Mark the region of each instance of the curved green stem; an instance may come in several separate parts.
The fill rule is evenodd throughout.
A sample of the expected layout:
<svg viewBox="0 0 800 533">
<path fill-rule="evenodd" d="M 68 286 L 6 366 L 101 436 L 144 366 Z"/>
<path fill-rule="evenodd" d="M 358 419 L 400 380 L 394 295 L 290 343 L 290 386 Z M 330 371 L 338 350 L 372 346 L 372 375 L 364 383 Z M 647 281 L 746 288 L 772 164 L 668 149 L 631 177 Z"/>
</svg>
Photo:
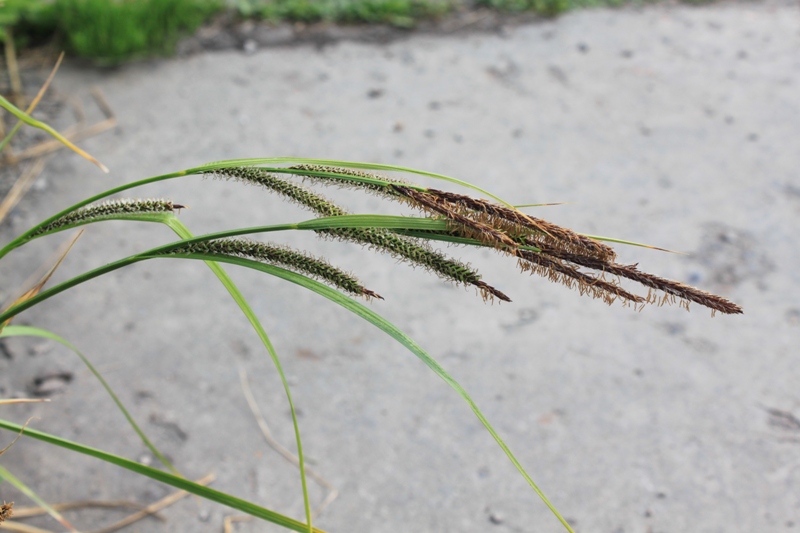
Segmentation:
<svg viewBox="0 0 800 533">
<path fill-rule="evenodd" d="M 306 519 L 309 533 L 313 530 L 312 517 L 308 493 L 304 457 L 298 420 L 288 382 L 277 354 L 266 332 L 247 301 L 229 276 L 218 263 L 206 260 L 206 264 L 218 278 L 242 311 L 268 351 L 282 382 L 290 408 L 294 428 Z M 191 239 L 195 236 L 176 217 L 170 217 L 165 222 L 181 239 Z"/>
<path fill-rule="evenodd" d="M 307 525 L 291 518 L 231 495 L 154 468 L 139 463 L 114 454 L 29 428 L 4 420 L 0 419 L 0 428 L 20 433 L 24 429 L 25 436 L 32 438 L 105 461 L 139 474 L 218 503 L 270 522 L 299 533 L 308 533 Z M 313 533 L 325 533 L 324 531 L 314 528 Z"/>
<path fill-rule="evenodd" d="M 287 270 L 242 258 L 209 254 L 164 255 L 165 252 L 191 242 L 198 242 L 218 238 L 211 234 L 164 245 L 136 255 L 119 260 L 71 279 L 7 310 L 0 315 L 0 324 L 12 316 L 72 287 L 109 272 L 137 262 L 155 258 L 173 258 L 223 262 L 244 266 L 265 272 L 309 288 L 355 313 L 378 327 L 403 344 L 449 384 L 467 403 L 507 456 L 537 494 L 567 530 L 573 533 L 572 528 L 531 478 L 464 389 L 434 360 L 420 347 L 394 326 L 369 309 L 329 287 Z M 298 229 L 306 223 L 278 225 L 270 228 L 258 228 L 262 233 L 266 230 L 275 231 L 279 229 Z M 233 230 L 215 235 L 241 234 L 241 230 Z M 318 226 L 321 219 L 311 220 Z"/>
<path fill-rule="evenodd" d="M 25 123 L 31 126 L 42 130 L 48 133 L 69 148 L 88 160 L 94 163 L 106 173 L 110 172 L 105 166 L 93 157 L 81 149 L 76 146 L 50 126 L 45 123 L 35 119 L 23 111 L 19 109 L 6 99 L 0 95 L 0 106 Z"/>
<path fill-rule="evenodd" d="M 64 345 L 76 354 L 104 388 L 133 429 L 148 448 L 172 473 L 183 478 L 182 475 L 158 448 L 152 443 L 105 379 L 83 353 L 78 350 L 75 346 L 65 339 L 49 331 L 34 327 L 26 326 L 7 325 L 0 333 L 0 337 L 13 336 L 32 336 L 48 338 Z"/>
<path fill-rule="evenodd" d="M 63 216 L 89 204 L 120 192 L 148 184 L 169 179 L 186 176 L 188 171 L 181 171 L 153 177 L 137 181 L 113 188 L 83 200 L 59 212 L 33 227 L 18 237 L 13 240 L 0 250 L 0 259 L 16 248 L 26 243 L 37 231 Z"/>
</svg>

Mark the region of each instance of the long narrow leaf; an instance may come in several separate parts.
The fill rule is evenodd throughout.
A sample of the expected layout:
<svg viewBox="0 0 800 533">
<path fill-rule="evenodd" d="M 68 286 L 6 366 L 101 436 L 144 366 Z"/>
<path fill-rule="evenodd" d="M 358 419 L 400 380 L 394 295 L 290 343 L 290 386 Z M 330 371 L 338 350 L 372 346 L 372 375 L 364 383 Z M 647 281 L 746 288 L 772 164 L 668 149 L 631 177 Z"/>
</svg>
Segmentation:
<svg viewBox="0 0 800 533">
<path fill-rule="evenodd" d="M 56 520 L 69 530 L 76 533 L 77 531 L 59 512 L 54 509 L 31 489 L 0 464 L 0 480 L 4 479 L 21 492 L 36 503 L 40 507 L 42 508 Z"/>
<path fill-rule="evenodd" d="M 109 169 L 92 156 L 76 146 L 51 127 L 45 123 L 35 119 L 18 108 L 2 96 L 0 96 L 0 107 L 2 107 L 22 121 L 30 126 L 44 130 L 63 144 L 83 157 L 98 166 L 103 172 L 108 173 Z"/>
<path fill-rule="evenodd" d="M 224 262 L 261 271 L 291 282 L 313 291 L 339 305 L 377 327 L 399 342 L 422 361 L 462 397 L 523 477 L 567 530 L 572 533 L 575 532 L 529 475 L 466 391 L 447 371 L 413 340 L 391 323 L 364 305 L 321 283 L 296 273 L 277 267 L 244 258 L 206 254 L 188 254 L 184 255 L 156 256 L 165 257 Z"/>
<path fill-rule="evenodd" d="M 249 304 L 232 280 L 220 265 L 213 261 L 206 261 L 207 265 L 218 278 L 239 307 L 254 329 L 268 352 L 279 375 L 289 404 L 295 435 L 305 514 L 308 531 L 309 533 L 313 530 L 309 495 L 308 494 L 305 464 L 305 460 L 296 410 L 288 383 L 279 358 L 266 332 Z M 194 237 L 188 229 L 176 218 L 172 217 L 165 222 L 178 236 L 184 239 L 189 239 Z"/>
<path fill-rule="evenodd" d="M 106 265 L 60 284 L 13 308 L 0 315 L 0 321 L 40 302 L 67 289 L 106 273 L 143 260 L 155 258 L 182 258 L 231 263 L 263 271 L 295 283 L 315 291 L 360 316 L 381 329 L 404 345 L 418 357 L 453 388 L 469 405 L 521 474 L 569 532 L 573 531 L 569 525 L 530 477 L 463 388 L 419 346 L 389 322 L 361 304 L 322 284 L 305 277 L 280 268 L 237 257 L 195 254 L 189 255 L 154 255 L 198 239 L 207 239 L 208 235 L 194 239 L 188 239 L 156 248 L 142 254 L 126 258 Z M 282 225 L 282 229 L 296 229 L 296 224 Z"/>
<path fill-rule="evenodd" d="M 241 511 L 253 516 L 301 533 L 308 533 L 307 525 L 289 517 L 234 496 L 196 483 L 187 479 L 147 466 L 114 454 L 39 431 L 31 429 L 25 429 L 24 434 L 29 437 L 61 447 L 68 450 L 91 456 L 185 491 Z M 9 421 L 0 419 L 0 428 L 16 432 L 22 431 L 22 426 Z M 326 533 L 314 527 L 313 532 L 320 533 Z"/>
<path fill-rule="evenodd" d="M 32 336 L 50 339 L 55 341 L 65 346 L 76 354 L 109 394 L 116 405 L 136 433 L 142 441 L 161 462 L 176 475 L 181 475 L 178 471 L 164 455 L 157 448 L 150 440 L 135 421 L 132 416 L 110 386 L 88 359 L 75 346 L 65 339 L 49 331 L 39 328 L 28 326 L 9 325 L 0 333 L 0 337 L 27 336 Z"/>
</svg>

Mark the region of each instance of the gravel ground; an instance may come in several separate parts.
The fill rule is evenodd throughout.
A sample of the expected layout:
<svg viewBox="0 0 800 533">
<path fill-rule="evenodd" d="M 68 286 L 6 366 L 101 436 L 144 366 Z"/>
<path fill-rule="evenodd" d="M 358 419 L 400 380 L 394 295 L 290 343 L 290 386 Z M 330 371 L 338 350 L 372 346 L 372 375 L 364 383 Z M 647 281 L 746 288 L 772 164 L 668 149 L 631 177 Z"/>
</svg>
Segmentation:
<svg viewBox="0 0 800 533">
<path fill-rule="evenodd" d="M 112 170 L 107 176 L 71 154 L 52 159 L 35 190 L 1 228 L 4 241 L 63 206 L 118 184 L 223 158 L 290 155 L 393 163 L 440 172 L 476 183 L 515 203 L 570 202 L 533 213 L 591 234 L 615 236 L 689 252 L 688 257 L 621 246 L 620 261 L 721 294 L 744 306 L 744 316 L 711 316 L 702 308 L 655 307 L 639 312 L 580 297 L 571 290 L 517 272 L 513 264 L 484 252 L 452 248 L 515 301 L 489 306 L 474 294 L 352 245 L 317 240 L 306 234 L 280 237 L 355 272 L 387 300 L 369 305 L 418 341 L 463 384 L 552 501 L 581 533 L 760 532 L 800 528 L 800 357 L 800 273 L 796 229 L 800 220 L 800 14 L 794 1 L 576 11 L 553 21 L 506 26 L 500 31 L 441 36 L 413 35 L 384 44 L 353 42 L 230 50 L 141 63 L 106 71 L 68 63 L 59 74 L 57 90 L 88 102 L 89 86 L 98 84 L 117 113 L 119 128 L 82 144 Z M 514 469 L 465 404 L 420 362 L 379 331 L 306 290 L 260 275 L 229 268 L 273 339 L 293 388 L 308 458 L 340 494 L 315 524 L 330 532 L 555 532 L 563 530 Z M 210 273 L 200 263 L 152 261 L 95 280 L 16 318 L 66 336 L 90 357 L 161 449 L 192 479 L 215 471 L 215 487 L 299 518 L 303 511 L 296 470 L 267 447 L 246 404 L 238 378 L 245 369 L 277 440 L 292 447 L 289 411 L 272 365 L 243 318 Z M 36 379 L 51 375 L 52 403 L 3 407 L 4 417 L 21 423 L 34 415 L 33 427 L 143 461 L 154 461 L 80 361 L 59 345 L 13 338 L 0 358 L 0 397 L 31 394 Z M 91 498 L 128 499 L 149 503 L 169 493 L 169 488 L 101 463 L 22 438 L 3 458 L 3 464 L 50 502 Z M 264 192 L 231 183 L 191 178 L 147 186 L 141 196 L 166 196 L 190 207 L 179 216 L 195 232 L 307 219 L 310 215 Z M 59 280 L 173 238 L 165 228 L 107 223 L 91 226 L 57 274 Z M 188 498 L 163 512 L 166 523 L 150 518 L 124 531 L 218 532 L 230 510 Z M 0 268 L 5 298 L 65 237 L 39 240 L 7 257 Z M 355 212 L 398 212 L 378 199 L 342 190 L 334 193 Z M 69 515 L 83 531 L 102 526 L 122 514 L 89 510 Z M 236 532 L 279 531 L 269 524 L 237 523 Z M 29 503 L 6 483 L 0 486 L 0 499 Z M 326 491 L 312 483 L 312 501 L 322 501 Z M 44 517 L 30 524 L 53 527 Z"/>
</svg>

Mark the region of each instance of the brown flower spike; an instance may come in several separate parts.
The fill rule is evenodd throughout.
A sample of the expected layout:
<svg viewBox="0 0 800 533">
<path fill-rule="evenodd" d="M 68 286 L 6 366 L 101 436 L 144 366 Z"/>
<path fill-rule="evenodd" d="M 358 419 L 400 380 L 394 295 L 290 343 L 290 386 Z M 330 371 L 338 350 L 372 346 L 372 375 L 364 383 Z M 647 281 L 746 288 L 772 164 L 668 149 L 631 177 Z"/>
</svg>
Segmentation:
<svg viewBox="0 0 800 533">
<path fill-rule="evenodd" d="M 648 304 L 678 303 L 687 308 L 691 301 L 712 309 L 712 313 L 741 314 L 743 310 L 740 306 L 721 297 L 681 283 L 638 270 L 637 266 L 616 263 L 616 253 L 609 245 L 548 221 L 533 217 L 512 208 L 469 196 L 420 186 L 361 170 L 306 164 L 287 168 L 287 173 L 296 174 L 317 183 L 365 190 L 414 207 L 432 216 L 443 218 L 449 222 L 447 232 L 396 231 L 407 236 L 449 239 L 459 243 L 488 246 L 503 254 L 515 257 L 521 270 L 537 274 L 611 304 L 618 300 L 638 308 Z M 485 296 L 495 296 L 508 301 L 505 295 L 485 284 L 476 275 L 465 283 L 477 285 Z M 619 284 L 622 278 L 649 288 L 646 296 L 634 294 Z M 321 216 L 336 216 L 340 212 L 322 212 Z M 238 169 L 224 169 L 229 173 L 243 172 Z"/>
<path fill-rule="evenodd" d="M 6 503 L 4 502 L 0 508 L 0 524 L 12 516 L 13 512 L 13 508 L 14 502 Z"/>
</svg>

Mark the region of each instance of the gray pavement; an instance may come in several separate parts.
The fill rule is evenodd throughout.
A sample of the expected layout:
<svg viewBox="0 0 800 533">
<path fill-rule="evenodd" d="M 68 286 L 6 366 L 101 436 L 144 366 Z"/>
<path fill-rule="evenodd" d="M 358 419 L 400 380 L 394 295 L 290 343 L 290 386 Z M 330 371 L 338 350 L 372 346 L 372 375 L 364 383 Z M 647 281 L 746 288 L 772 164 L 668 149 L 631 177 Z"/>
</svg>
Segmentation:
<svg viewBox="0 0 800 533">
<path fill-rule="evenodd" d="M 293 234 L 280 237 L 351 270 L 387 300 L 370 306 L 415 338 L 464 385 L 553 502 L 581 533 L 768 532 L 800 528 L 800 288 L 797 230 L 800 224 L 800 19 L 796 3 L 768 2 L 580 11 L 549 22 L 507 27 L 502 33 L 415 37 L 385 45 L 344 42 L 318 49 L 308 46 L 210 54 L 141 63 L 106 72 L 69 64 L 59 73 L 58 90 L 87 99 L 89 85 L 99 84 L 119 117 L 120 129 L 83 144 L 113 171 L 107 176 L 70 154 L 51 162 L 37 191 L 2 230 L 4 241 L 63 206 L 120 183 L 226 158 L 289 155 L 394 163 L 458 176 L 517 203 L 565 201 L 568 205 L 537 209 L 536 214 L 584 232 L 619 237 L 689 252 L 687 257 L 622 246 L 619 260 L 719 293 L 745 306 L 743 317 L 711 316 L 702 308 L 655 307 L 639 312 L 589 299 L 546 280 L 519 274 L 511 262 L 480 251 L 449 249 L 475 266 L 515 302 L 489 306 L 473 293 L 354 246 Z M 273 338 L 293 387 L 307 454 L 316 470 L 341 492 L 316 525 L 331 532 L 556 532 L 562 530 L 463 402 L 427 368 L 384 334 L 306 290 L 250 272 L 229 268 Z M 300 518 L 303 512 L 297 472 L 267 447 L 245 403 L 237 372 L 245 368 L 276 438 L 291 448 L 293 435 L 287 405 L 269 359 L 230 299 L 202 263 L 153 261 L 95 280 L 18 317 L 67 337 L 91 358 L 156 442 L 189 478 L 216 472 L 215 487 Z M 8 342 L 13 359 L 0 357 L 0 397 L 23 393 L 35 377 L 58 370 L 76 376 L 48 405 L 3 407 L 3 416 L 20 422 L 35 414 L 34 427 L 144 461 L 152 459 L 89 373 L 66 349 L 38 341 Z M 171 490 L 106 464 L 22 439 L 2 462 L 50 502 L 99 498 L 153 501 Z M 146 187 L 141 196 L 166 196 L 191 207 L 180 218 L 195 232 L 307 219 L 310 215 L 262 191 L 236 184 L 191 178 Z M 58 280 L 173 238 L 165 228 L 107 222 L 90 227 L 58 274 Z M 228 509 L 189 498 L 163 512 L 166 522 L 149 519 L 124 531 L 220 531 Z M 23 279 L 58 245 L 62 236 L 33 243 L 0 264 L 5 292 Z M 332 193 L 357 212 L 399 212 L 378 199 L 347 191 Z M 88 530 L 119 516 L 109 511 L 83 511 L 73 521 Z M 278 531 L 275 526 L 253 522 L 236 525 L 237 532 Z M 28 502 L 3 483 L 0 499 Z M 312 499 L 320 502 L 326 492 L 312 483 Z"/>
</svg>

